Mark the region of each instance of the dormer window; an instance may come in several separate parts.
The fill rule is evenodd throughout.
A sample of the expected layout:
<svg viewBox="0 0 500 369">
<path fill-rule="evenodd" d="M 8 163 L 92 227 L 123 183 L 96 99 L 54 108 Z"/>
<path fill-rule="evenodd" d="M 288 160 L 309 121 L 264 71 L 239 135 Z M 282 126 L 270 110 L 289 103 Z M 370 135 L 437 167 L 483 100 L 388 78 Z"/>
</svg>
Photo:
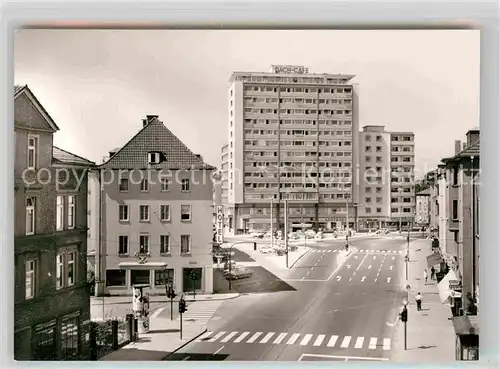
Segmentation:
<svg viewBox="0 0 500 369">
<path fill-rule="evenodd" d="M 149 152 L 148 155 L 148 163 L 151 164 L 159 164 L 161 160 L 161 156 L 160 152 Z"/>
</svg>

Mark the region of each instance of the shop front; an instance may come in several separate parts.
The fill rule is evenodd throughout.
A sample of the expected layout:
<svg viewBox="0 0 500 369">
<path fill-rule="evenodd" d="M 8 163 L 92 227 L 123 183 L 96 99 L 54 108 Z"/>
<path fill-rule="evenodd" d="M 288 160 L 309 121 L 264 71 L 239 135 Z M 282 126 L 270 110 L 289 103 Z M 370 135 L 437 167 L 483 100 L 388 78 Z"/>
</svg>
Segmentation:
<svg viewBox="0 0 500 369">
<path fill-rule="evenodd" d="M 456 360 L 461 361 L 474 361 L 479 360 L 479 315 L 464 315 L 462 316 L 453 317 L 453 324 L 456 336 Z"/>
</svg>

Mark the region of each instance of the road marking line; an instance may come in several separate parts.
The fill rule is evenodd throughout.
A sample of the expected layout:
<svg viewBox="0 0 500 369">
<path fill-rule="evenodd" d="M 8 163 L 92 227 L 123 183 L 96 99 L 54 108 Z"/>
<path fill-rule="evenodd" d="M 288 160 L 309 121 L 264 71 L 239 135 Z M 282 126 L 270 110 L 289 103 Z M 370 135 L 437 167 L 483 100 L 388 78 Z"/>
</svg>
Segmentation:
<svg viewBox="0 0 500 369">
<path fill-rule="evenodd" d="M 294 333 L 296 334 L 293 334 L 289 340 L 288 340 L 286 344 L 289 345 L 293 345 L 298 338 L 299 338 L 300 334 Z"/>
<path fill-rule="evenodd" d="M 263 332 L 258 332 L 254 334 L 246 343 L 252 343 L 261 335 L 262 335 Z"/>
<path fill-rule="evenodd" d="M 319 335 L 315 341 L 314 340 L 313 346 L 321 346 L 321 345 L 323 341 L 326 336 L 324 335 Z"/>
<path fill-rule="evenodd" d="M 373 260 L 377 259 L 376 258 L 376 256 L 373 256 Z"/>
<path fill-rule="evenodd" d="M 300 343 L 300 345 L 304 346 L 308 344 L 308 343 L 311 339 L 313 335 L 311 334 L 306 334 Z"/>
<path fill-rule="evenodd" d="M 207 331 L 207 332 L 200 336 L 196 341 L 198 342 L 202 342 L 206 341 L 204 339 L 211 336 L 214 333 L 211 331 Z"/>
<path fill-rule="evenodd" d="M 228 342 L 231 338 L 232 338 L 238 334 L 240 332 L 234 331 L 230 333 L 219 342 L 224 343 Z"/>
<path fill-rule="evenodd" d="M 328 252 L 332 252 L 332 250 L 328 250 Z"/>
<path fill-rule="evenodd" d="M 339 281 L 342 279 L 342 276 L 338 276 L 336 277 L 338 282 Z"/>
<path fill-rule="evenodd" d="M 387 358 L 366 357 L 345 356 L 326 355 L 324 354 L 302 354 L 299 359 L 298 361 L 302 361 L 303 358 L 308 357 L 332 358 L 335 359 L 345 359 L 345 361 L 353 360 L 357 360 L 378 361 L 389 361 L 389 359 Z"/>
<path fill-rule="evenodd" d="M 392 260 L 395 260 L 395 257 L 393 255 Z"/>
<path fill-rule="evenodd" d="M 217 354 L 225 348 L 225 346 L 220 347 L 217 351 L 216 351 L 212 354 L 213 356 Z"/>
<path fill-rule="evenodd" d="M 274 340 L 273 344 L 280 344 L 287 335 L 289 333 L 280 333 L 276 339 Z"/>
<path fill-rule="evenodd" d="M 328 347 L 334 347 L 338 339 L 338 336 L 336 335 L 332 335 L 327 344 Z"/>
<path fill-rule="evenodd" d="M 393 268 L 392 264 L 389 269 L 392 270 Z"/>
<path fill-rule="evenodd" d="M 369 347 L 367 348 L 372 349 L 376 349 L 377 339 L 376 337 L 372 337 L 370 338 Z"/>
<path fill-rule="evenodd" d="M 356 349 L 362 348 L 364 340 L 364 337 L 358 337 L 356 341 L 354 349 L 355 348 L 358 348 Z"/>
<path fill-rule="evenodd" d="M 387 279 L 387 283 L 390 283 L 391 279 L 391 277 L 388 277 Z"/>
<path fill-rule="evenodd" d="M 387 338 L 384 338 L 383 343 L 383 350 L 390 350 L 390 342 L 391 340 Z"/>
<path fill-rule="evenodd" d="M 369 264 L 368 269 L 371 269 L 372 265 L 370 265 Z"/>
<path fill-rule="evenodd" d="M 364 275 L 361 280 L 361 282 L 364 282 L 366 278 Z"/>
<path fill-rule="evenodd" d="M 351 282 L 353 278 L 351 277 L 349 280 L 349 282 Z"/>
<path fill-rule="evenodd" d="M 374 282 L 377 282 L 377 279 L 379 278 L 375 278 Z"/>
<path fill-rule="evenodd" d="M 155 318 L 166 308 L 161 308 L 157 309 L 151 316 L 151 319 Z"/>
<path fill-rule="evenodd" d="M 342 342 L 340 347 L 343 348 L 347 348 L 349 345 L 351 338 L 351 336 L 345 336 Z"/>
<path fill-rule="evenodd" d="M 237 343 L 241 342 L 244 338 L 250 334 L 250 332 L 243 332 L 241 335 L 234 340 L 234 343 Z"/>
<path fill-rule="evenodd" d="M 214 336 L 209 340 L 207 341 L 210 342 L 214 342 L 226 334 L 228 332 L 223 331 L 221 332 L 220 332 Z"/>
<path fill-rule="evenodd" d="M 267 343 L 275 333 L 276 332 L 271 332 L 267 334 L 259 343 Z"/>
</svg>

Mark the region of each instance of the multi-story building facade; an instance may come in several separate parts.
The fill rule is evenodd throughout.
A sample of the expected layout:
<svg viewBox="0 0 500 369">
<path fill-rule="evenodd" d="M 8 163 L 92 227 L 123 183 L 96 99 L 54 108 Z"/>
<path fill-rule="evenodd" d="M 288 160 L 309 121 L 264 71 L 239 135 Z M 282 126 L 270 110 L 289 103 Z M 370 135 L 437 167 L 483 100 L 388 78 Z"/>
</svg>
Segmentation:
<svg viewBox="0 0 500 369">
<path fill-rule="evenodd" d="M 414 168 L 415 164 L 414 158 L 415 154 L 414 150 L 415 146 L 414 133 L 408 132 L 391 132 L 391 219 L 390 224 L 399 228 L 410 226 L 414 220 L 415 214 Z"/>
<path fill-rule="evenodd" d="M 359 189 L 360 193 L 359 216 L 359 222 L 360 228 L 368 229 L 381 228 L 391 220 L 391 184 L 390 180 L 391 168 L 391 133 L 385 131 L 385 126 L 365 126 L 360 133 L 360 147 L 359 160 L 360 180 Z"/>
<path fill-rule="evenodd" d="M 442 251 L 448 261 L 451 268 L 455 270 L 461 286 L 463 308 L 467 310 L 472 301 L 474 305 L 478 297 L 479 283 L 479 183 L 478 179 L 479 173 L 479 130 L 470 130 L 467 134 L 467 140 L 464 148 L 457 151 L 453 157 L 442 159 L 443 165 L 446 196 L 443 206 L 446 216 L 446 226 L 443 232 L 445 240 L 445 246 Z"/>
<path fill-rule="evenodd" d="M 143 127 L 127 144 L 115 152 L 111 152 L 110 158 L 91 176 L 92 216 L 91 232 L 95 250 L 96 294 L 127 295 L 132 293 L 131 286 L 138 284 L 148 284 L 150 294 L 165 293 L 165 284 L 171 280 L 176 286 L 178 291 L 193 291 L 193 286 L 199 293 L 213 293 L 212 249 L 213 177 L 213 167 L 204 163 L 201 157 L 190 150 L 154 115 L 149 115 L 143 121 Z M 192 273 L 196 278 L 194 283 L 191 277 Z"/>
<path fill-rule="evenodd" d="M 355 213 L 353 205 L 358 203 L 358 192 L 352 185 L 357 183 L 357 171 L 353 169 L 353 163 L 357 163 L 358 126 L 357 97 L 354 85 L 351 81 L 354 75 L 308 73 L 308 68 L 299 66 L 273 66 L 269 73 L 236 72 L 231 75 L 229 90 L 228 169 L 228 197 L 226 211 L 230 220 L 228 226 L 230 232 L 243 232 L 251 230 L 263 230 L 283 228 L 284 217 L 283 210 L 284 200 L 288 200 L 290 229 L 302 228 L 305 223 L 310 227 L 326 229 L 335 228 L 344 223 L 349 210 L 349 223 L 354 224 Z"/>
<path fill-rule="evenodd" d="M 416 199 L 415 216 L 414 223 L 419 226 L 423 226 L 427 227 L 430 223 L 431 198 L 431 189 L 429 188 L 419 192 L 415 194 Z"/>
<path fill-rule="evenodd" d="M 14 343 L 16 360 L 49 360 L 88 359 L 88 351 L 85 336 L 90 318 L 90 299 L 86 271 L 87 239 L 87 171 L 94 163 L 53 146 L 53 135 L 59 128 L 29 88 L 16 86 L 14 98 L 15 114 L 15 165 L 14 222 L 15 248 Z"/>
</svg>

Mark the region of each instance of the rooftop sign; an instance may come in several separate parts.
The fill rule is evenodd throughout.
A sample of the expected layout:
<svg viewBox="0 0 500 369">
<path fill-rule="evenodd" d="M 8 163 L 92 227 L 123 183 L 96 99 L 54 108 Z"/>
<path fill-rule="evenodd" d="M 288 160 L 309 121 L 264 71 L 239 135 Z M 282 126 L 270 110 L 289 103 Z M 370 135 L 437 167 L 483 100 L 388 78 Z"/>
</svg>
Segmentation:
<svg viewBox="0 0 500 369">
<path fill-rule="evenodd" d="M 272 71 L 273 73 L 286 74 L 305 74 L 309 73 L 309 69 L 308 68 L 304 66 L 284 65 L 273 65 L 272 67 Z"/>
</svg>

